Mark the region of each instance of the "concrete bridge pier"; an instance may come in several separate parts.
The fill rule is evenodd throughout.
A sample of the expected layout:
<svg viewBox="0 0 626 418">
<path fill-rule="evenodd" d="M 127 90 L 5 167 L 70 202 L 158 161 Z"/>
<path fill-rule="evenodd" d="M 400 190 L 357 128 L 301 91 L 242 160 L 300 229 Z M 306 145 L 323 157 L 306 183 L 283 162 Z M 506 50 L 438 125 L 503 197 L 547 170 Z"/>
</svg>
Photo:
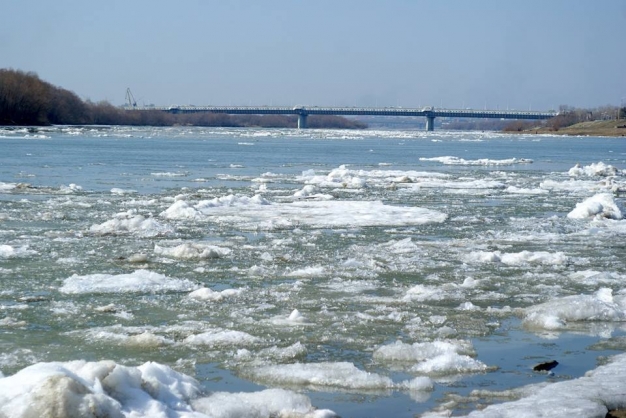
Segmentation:
<svg viewBox="0 0 626 418">
<path fill-rule="evenodd" d="M 307 119 L 308 115 L 306 114 L 301 114 L 303 113 L 299 114 L 298 115 L 297 129 L 306 129 L 307 127 Z"/>
<path fill-rule="evenodd" d="M 434 129 L 434 121 L 435 117 L 433 116 L 427 115 L 426 118 L 426 130 L 429 131 L 433 131 Z"/>
</svg>

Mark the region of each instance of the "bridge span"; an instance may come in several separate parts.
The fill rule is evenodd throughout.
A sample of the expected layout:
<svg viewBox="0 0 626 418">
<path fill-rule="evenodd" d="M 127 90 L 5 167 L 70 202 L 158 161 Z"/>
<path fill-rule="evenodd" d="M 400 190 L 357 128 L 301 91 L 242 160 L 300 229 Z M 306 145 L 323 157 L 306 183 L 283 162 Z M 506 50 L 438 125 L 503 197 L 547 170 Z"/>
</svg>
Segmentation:
<svg viewBox="0 0 626 418">
<path fill-rule="evenodd" d="M 426 118 L 426 130 L 430 131 L 434 130 L 434 121 L 436 117 L 477 118 L 520 119 L 538 120 L 552 118 L 559 113 L 552 111 L 520 111 L 457 109 L 447 109 L 430 107 L 414 108 L 386 107 L 329 107 L 307 106 L 284 107 L 278 106 L 179 106 L 157 107 L 126 107 L 127 110 L 155 110 L 178 114 L 204 112 L 230 114 L 248 114 L 265 115 L 274 114 L 298 116 L 298 128 L 303 129 L 307 127 L 307 116 L 312 115 L 366 116 L 418 116 Z"/>
</svg>

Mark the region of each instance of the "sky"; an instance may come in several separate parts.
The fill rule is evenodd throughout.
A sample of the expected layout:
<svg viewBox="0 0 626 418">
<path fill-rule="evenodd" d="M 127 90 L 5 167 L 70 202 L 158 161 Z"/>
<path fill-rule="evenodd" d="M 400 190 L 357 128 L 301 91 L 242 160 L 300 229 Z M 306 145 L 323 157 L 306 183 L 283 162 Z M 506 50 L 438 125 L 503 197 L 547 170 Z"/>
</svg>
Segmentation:
<svg viewBox="0 0 626 418">
<path fill-rule="evenodd" d="M 84 99 L 124 105 L 126 89 L 130 88 L 139 105 L 238 105 L 381 106 L 551 110 L 563 105 L 585 108 L 626 103 L 626 0 L 182 0 L 178 1 L 146 0 L 3 0 L 0 9 L 0 68 L 10 68 L 37 73 L 41 79 L 74 92 Z"/>
</svg>

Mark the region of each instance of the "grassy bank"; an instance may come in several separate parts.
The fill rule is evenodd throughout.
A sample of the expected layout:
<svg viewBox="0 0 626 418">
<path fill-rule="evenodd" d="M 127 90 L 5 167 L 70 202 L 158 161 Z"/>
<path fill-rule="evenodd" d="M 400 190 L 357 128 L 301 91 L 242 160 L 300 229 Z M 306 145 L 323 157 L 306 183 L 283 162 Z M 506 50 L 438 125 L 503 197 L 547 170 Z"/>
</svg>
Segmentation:
<svg viewBox="0 0 626 418">
<path fill-rule="evenodd" d="M 618 120 L 602 120 L 583 122 L 555 130 L 549 127 L 543 127 L 528 129 L 523 132 L 527 133 L 550 134 L 577 136 L 599 136 L 622 137 L 626 137 L 626 119 L 620 119 Z"/>
</svg>

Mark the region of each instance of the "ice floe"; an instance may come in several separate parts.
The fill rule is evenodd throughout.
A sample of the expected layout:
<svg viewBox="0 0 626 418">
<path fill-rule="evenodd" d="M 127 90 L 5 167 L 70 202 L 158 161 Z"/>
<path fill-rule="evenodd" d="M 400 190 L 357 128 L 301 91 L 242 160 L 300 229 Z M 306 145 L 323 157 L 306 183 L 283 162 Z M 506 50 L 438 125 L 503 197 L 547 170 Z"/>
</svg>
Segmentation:
<svg viewBox="0 0 626 418">
<path fill-rule="evenodd" d="M 477 418 L 540 417 L 545 418 L 578 417 L 605 417 L 610 410 L 622 409 L 626 408 L 626 401 L 624 397 L 626 390 L 626 354 L 621 354 L 611 358 L 608 363 L 588 372 L 582 377 L 575 379 L 548 384 L 534 385 L 522 391 L 518 391 L 523 397 L 518 400 L 491 405 L 481 410 L 471 412 L 466 418 Z M 435 412 L 422 415 L 424 418 L 445 416 L 446 410 L 439 413 Z"/>
<path fill-rule="evenodd" d="M 602 288 L 590 295 L 576 295 L 553 299 L 541 304 L 529 307 L 524 310 L 525 315 L 523 321 L 524 325 L 529 328 L 556 330 L 565 328 L 569 322 L 592 321 L 626 321 L 626 302 L 624 296 L 614 297 L 610 288 Z"/>
<path fill-rule="evenodd" d="M 214 347 L 233 346 L 244 346 L 254 344 L 262 341 L 262 339 L 254 336 L 246 332 L 226 329 L 215 328 L 201 333 L 188 336 L 183 342 L 186 344 L 198 346 L 198 345 Z"/>
<path fill-rule="evenodd" d="M 445 376 L 485 372 L 489 370 L 488 366 L 482 362 L 467 355 L 457 354 L 459 353 L 450 352 L 439 355 L 416 364 L 410 368 L 411 372 L 429 375 L 430 376 Z"/>
<path fill-rule="evenodd" d="M 154 250 L 155 254 L 167 257 L 186 260 L 200 260 L 221 258 L 231 253 L 230 249 L 202 243 L 184 243 L 174 247 L 162 247 L 156 244 Z"/>
<path fill-rule="evenodd" d="M 496 160 L 494 159 L 486 159 L 466 160 L 462 158 L 451 156 L 441 156 L 443 157 L 423 158 L 425 157 L 420 158 L 420 161 L 430 161 L 439 162 L 445 165 L 476 165 L 480 166 L 503 165 L 526 164 L 533 163 L 533 160 L 524 158 L 513 158 Z"/>
<path fill-rule="evenodd" d="M 305 418 L 328 418 L 336 416 L 332 411 L 314 408 L 308 397 L 281 389 L 272 389 L 250 393 L 234 393 L 218 392 L 211 394 L 206 393 L 197 381 L 164 365 L 149 362 L 137 367 L 124 366 L 111 361 L 89 362 L 79 360 L 62 363 L 37 363 L 9 376 L 0 376 L 0 415 L 7 418 L 20 418 L 28 416 L 104 416 L 114 418 L 236 418 L 261 418 L 282 417 Z"/>
<path fill-rule="evenodd" d="M 33 250 L 29 249 L 27 245 L 19 247 L 14 247 L 10 245 L 2 244 L 0 247 L 0 258 L 17 258 L 28 257 L 37 254 L 37 252 Z"/>
<path fill-rule="evenodd" d="M 89 232 L 99 235 L 118 235 L 131 234 L 143 237 L 153 237 L 167 234 L 173 231 L 170 226 L 163 224 L 151 217 L 147 218 L 139 214 L 134 209 L 118 214 L 112 219 L 101 224 L 90 226 Z"/>
<path fill-rule="evenodd" d="M 564 253 L 560 252 L 552 253 L 544 251 L 533 252 L 529 251 L 522 251 L 518 253 L 503 253 L 499 251 L 488 252 L 481 251 L 477 252 L 472 252 L 465 257 L 465 260 L 469 262 L 490 263 L 500 263 L 508 265 L 538 264 L 549 265 L 564 265 L 568 262 L 568 258 Z"/>
<path fill-rule="evenodd" d="M 243 372 L 247 377 L 260 382 L 289 386 L 307 387 L 316 390 L 326 390 L 330 389 L 352 391 L 375 391 L 395 389 L 411 389 L 432 390 L 432 384 L 431 380 L 419 379 L 415 382 L 407 381 L 396 383 L 388 377 L 358 369 L 354 364 L 347 362 L 324 362 L 322 363 L 300 363 L 264 366 L 248 369 Z"/>
<path fill-rule="evenodd" d="M 221 291 L 215 291 L 209 288 L 203 287 L 192 292 L 187 296 L 193 299 L 207 301 L 221 301 L 227 298 L 235 297 L 241 294 L 244 290 L 243 288 L 235 289 L 225 289 Z"/>
<path fill-rule="evenodd" d="M 622 172 L 613 166 L 606 164 L 602 162 L 594 163 L 587 166 L 583 166 L 579 164 L 577 164 L 568 171 L 568 174 L 573 177 L 588 176 L 588 177 L 599 176 L 605 177 L 612 176 L 622 175 Z"/>
<path fill-rule="evenodd" d="M 215 222 L 236 225 L 243 229 L 257 229 L 268 230 L 290 228 L 304 225 L 314 228 L 356 227 L 399 225 L 421 225 L 431 223 L 441 223 L 447 219 L 447 215 L 438 211 L 417 207 L 385 205 L 380 201 L 298 201 L 291 203 L 271 203 L 262 197 L 244 198 L 230 195 L 222 198 L 199 202 L 194 208 L 182 201 L 176 202 L 160 215 L 170 219 L 194 219 L 202 215 Z"/>
<path fill-rule="evenodd" d="M 313 199 L 326 200 L 330 200 L 334 198 L 332 195 L 320 193 L 318 189 L 313 185 L 305 185 L 302 189 L 295 192 L 294 197 L 298 199 Z"/>
<path fill-rule="evenodd" d="M 105 274 L 74 275 L 64 280 L 63 284 L 59 289 L 60 292 L 68 294 L 107 293 L 149 293 L 175 291 L 182 292 L 193 290 L 198 288 L 197 284 L 185 279 L 181 279 L 171 278 L 161 274 L 147 270 L 140 269 L 132 273 L 115 275 Z"/>
<path fill-rule="evenodd" d="M 192 401 L 194 409 L 205 414 L 210 417 L 221 418 L 274 418 L 331 418 L 336 417 L 335 413 L 326 409 L 316 409 L 312 407 L 310 399 L 304 395 L 281 389 L 269 389 L 251 393 L 237 393 L 217 392 L 207 397 Z"/>
<path fill-rule="evenodd" d="M 19 184 L 15 183 L 10 183 L 0 182 L 0 192 L 4 192 L 11 191 L 17 188 Z"/>
<path fill-rule="evenodd" d="M 408 344 L 400 341 L 380 347 L 374 351 L 373 356 L 375 360 L 386 362 L 415 363 L 434 358 L 443 354 L 454 353 L 468 355 L 477 355 L 470 341 L 458 340 L 440 340 L 438 341 Z"/>
<path fill-rule="evenodd" d="M 567 217 L 573 219 L 583 219 L 592 218 L 601 219 L 605 218 L 617 220 L 621 220 L 626 212 L 620 203 L 615 200 L 612 194 L 606 193 L 599 193 L 587 199 L 580 203 L 577 203 L 575 209 L 568 213 Z"/>
</svg>

